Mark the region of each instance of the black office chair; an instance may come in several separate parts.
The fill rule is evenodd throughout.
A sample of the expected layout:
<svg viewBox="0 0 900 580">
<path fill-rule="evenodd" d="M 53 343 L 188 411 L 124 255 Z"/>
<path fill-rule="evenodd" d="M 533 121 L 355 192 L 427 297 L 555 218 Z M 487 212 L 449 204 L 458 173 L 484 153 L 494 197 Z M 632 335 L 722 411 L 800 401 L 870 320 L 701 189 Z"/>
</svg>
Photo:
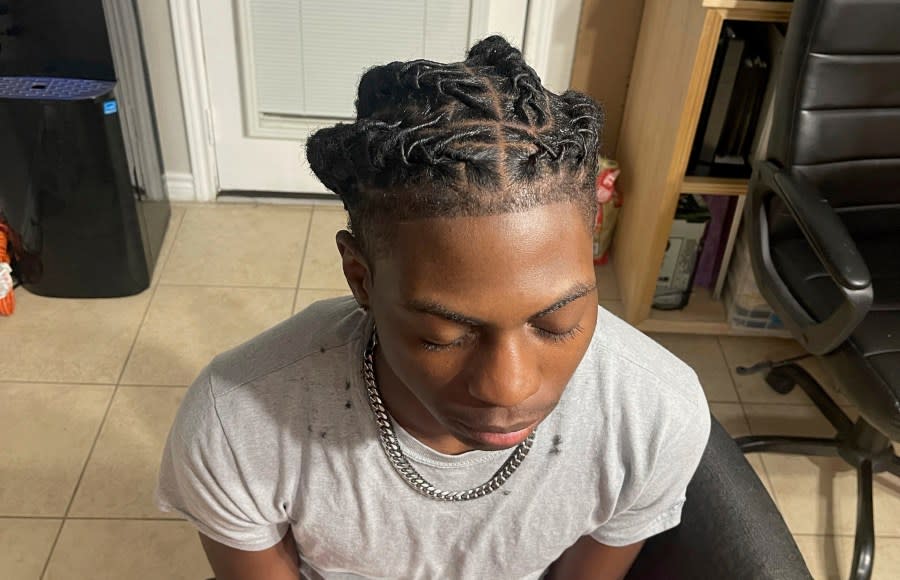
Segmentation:
<svg viewBox="0 0 900 580">
<path fill-rule="evenodd" d="M 736 444 L 714 418 L 710 438 L 698 468 L 687 489 L 687 500 L 683 508 L 681 525 L 648 540 L 625 580 L 810 580 L 811 576 L 787 526 L 770 496 Z"/>
<path fill-rule="evenodd" d="M 781 394 L 799 385 L 837 430 L 836 438 L 757 436 L 738 439 L 742 450 L 820 456 L 840 456 L 858 470 L 858 497 L 856 538 L 850 578 L 869 579 L 874 556 L 872 474 L 886 470 L 900 476 L 900 464 L 890 441 L 900 441 L 900 0 L 795 0 L 790 21 L 777 93 L 768 159 L 754 167 L 744 225 L 749 228 L 752 264 L 761 292 L 797 340 L 823 363 L 838 389 L 859 410 L 860 418 L 852 422 L 813 378 L 792 360 L 761 363 L 746 371 L 769 370 L 765 381 Z"/>
</svg>

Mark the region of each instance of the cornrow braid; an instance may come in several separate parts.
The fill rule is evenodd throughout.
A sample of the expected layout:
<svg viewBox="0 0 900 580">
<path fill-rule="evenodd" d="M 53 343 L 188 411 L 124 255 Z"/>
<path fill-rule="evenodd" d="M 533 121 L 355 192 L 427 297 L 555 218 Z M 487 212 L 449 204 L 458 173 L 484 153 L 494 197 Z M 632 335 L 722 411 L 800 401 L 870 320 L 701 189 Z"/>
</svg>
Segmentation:
<svg viewBox="0 0 900 580">
<path fill-rule="evenodd" d="M 589 222 L 597 211 L 593 190 L 603 117 L 599 106 L 589 97 L 573 90 L 557 95 L 543 87 L 537 74 L 524 60 L 520 51 L 499 36 L 491 36 L 471 47 L 465 61 L 447 64 L 426 60 L 395 62 L 369 69 L 360 80 L 356 102 L 357 120 L 318 130 L 307 141 L 307 158 L 316 176 L 341 199 L 350 216 L 350 226 L 365 247 L 394 222 L 405 219 L 505 213 L 561 201 L 577 202 Z"/>
</svg>

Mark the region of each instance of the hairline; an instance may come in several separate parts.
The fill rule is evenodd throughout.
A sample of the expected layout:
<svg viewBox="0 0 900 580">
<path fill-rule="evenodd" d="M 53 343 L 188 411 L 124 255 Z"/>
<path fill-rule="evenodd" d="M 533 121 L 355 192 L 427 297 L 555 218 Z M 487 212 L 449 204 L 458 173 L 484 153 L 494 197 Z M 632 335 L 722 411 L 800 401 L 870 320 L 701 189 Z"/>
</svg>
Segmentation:
<svg viewBox="0 0 900 580">
<path fill-rule="evenodd" d="M 364 218 L 371 223 L 352 224 L 354 211 L 348 211 L 350 230 L 366 257 L 371 260 L 389 255 L 392 248 L 396 227 L 402 223 L 420 220 L 473 217 L 484 217 L 527 212 L 536 208 L 561 203 L 568 203 L 576 206 L 583 215 L 585 225 L 592 231 L 597 207 L 597 202 L 592 189 L 581 193 L 585 198 L 580 200 L 577 193 L 566 195 L 538 195 L 532 197 L 533 202 L 514 203 L 513 200 L 523 200 L 512 196 L 500 203 L 491 204 L 492 199 L 484 203 L 479 203 L 479 194 L 490 194 L 489 190 L 481 192 L 469 198 L 477 202 L 467 208 L 461 208 L 456 212 L 443 208 L 430 211 L 425 208 L 412 208 L 407 213 L 395 214 L 396 207 L 379 207 L 375 205 L 354 208 L 358 218 Z M 567 182 L 571 187 L 586 188 L 586 184 L 571 175 L 555 174 L 538 179 L 534 182 L 523 184 L 523 188 L 537 187 L 538 191 Z M 394 192 L 401 192 L 400 199 L 414 188 L 406 188 L 402 190 L 390 190 Z M 373 224 L 372 221 L 383 221 L 379 224 Z M 390 199 L 398 199 L 392 195 Z"/>
</svg>

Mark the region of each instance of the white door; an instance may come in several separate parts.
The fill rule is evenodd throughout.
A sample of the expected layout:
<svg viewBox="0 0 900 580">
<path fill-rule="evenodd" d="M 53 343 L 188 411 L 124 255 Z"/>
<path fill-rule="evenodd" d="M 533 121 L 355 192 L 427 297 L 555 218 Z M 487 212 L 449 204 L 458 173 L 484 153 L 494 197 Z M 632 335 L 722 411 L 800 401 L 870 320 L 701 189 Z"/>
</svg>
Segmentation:
<svg viewBox="0 0 900 580">
<path fill-rule="evenodd" d="M 204 0 L 199 2 L 216 169 L 219 190 L 326 193 L 307 166 L 303 141 L 316 129 L 354 118 L 355 89 L 361 74 L 372 65 L 419 58 L 450 62 L 462 60 L 468 47 L 479 39 L 498 32 L 520 47 L 524 41 L 529 0 Z"/>
</svg>

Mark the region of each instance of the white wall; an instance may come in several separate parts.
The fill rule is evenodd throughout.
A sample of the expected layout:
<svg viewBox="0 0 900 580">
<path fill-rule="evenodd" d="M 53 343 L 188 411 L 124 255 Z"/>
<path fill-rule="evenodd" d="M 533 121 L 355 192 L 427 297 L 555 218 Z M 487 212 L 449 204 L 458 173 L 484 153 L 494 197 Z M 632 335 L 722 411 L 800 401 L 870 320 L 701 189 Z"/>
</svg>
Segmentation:
<svg viewBox="0 0 900 580">
<path fill-rule="evenodd" d="M 159 134 L 166 186 L 171 199 L 186 200 L 196 199 L 193 183 L 184 112 L 179 84 L 169 5 L 169 0 L 134 0 L 138 8 Z M 560 50 L 557 36 L 572 37 L 577 31 L 581 0 L 558 0 L 555 4 L 557 12 L 554 22 L 543 34 L 532 34 L 532 38 L 526 38 L 525 43 L 548 44 L 550 49 L 544 59 L 548 62 L 572 62 L 572 47 L 567 45 L 564 51 Z M 545 74 L 545 83 L 563 88 L 568 86 L 570 66 L 566 66 L 551 74 Z M 547 4 L 544 8 L 545 16 L 552 17 Z M 595 4 L 610 0 L 594 0 Z M 630 0 L 616 0 L 621 3 Z"/>
<path fill-rule="evenodd" d="M 185 120 L 181 101 L 168 2 L 164 0 L 136 0 L 139 12 L 146 55 L 147 59 L 162 152 L 164 170 L 168 180 L 179 181 L 191 172 L 185 127 Z"/>
</svg>

